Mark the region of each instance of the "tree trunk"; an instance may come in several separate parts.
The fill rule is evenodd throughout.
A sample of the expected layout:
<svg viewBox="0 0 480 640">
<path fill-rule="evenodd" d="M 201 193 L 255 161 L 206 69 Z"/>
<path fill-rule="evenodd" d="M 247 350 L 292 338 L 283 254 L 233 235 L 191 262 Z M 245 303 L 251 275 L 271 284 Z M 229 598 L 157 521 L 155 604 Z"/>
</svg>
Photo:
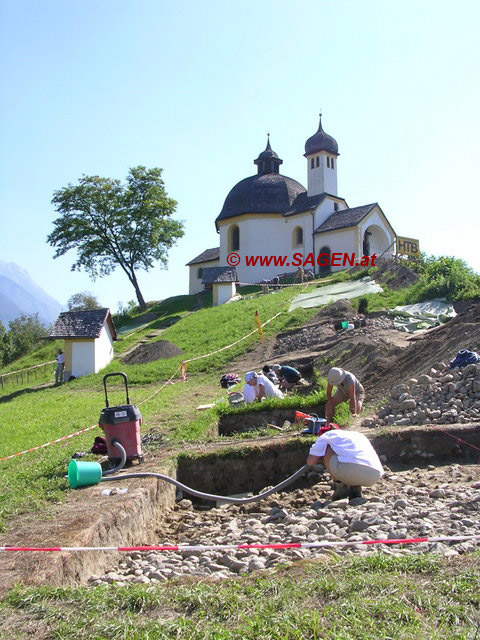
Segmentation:
<svg viewBox="0 0 480 640">
<path fill-rule="evenodd" d="M 134 286 L 137 299 L 141 311 L 145 311 L 147 307 L 144 299 L 140 289 L 134 272 L 132 272 L 130 276 L 129 275 L 132 285 Z"/>
</svg>

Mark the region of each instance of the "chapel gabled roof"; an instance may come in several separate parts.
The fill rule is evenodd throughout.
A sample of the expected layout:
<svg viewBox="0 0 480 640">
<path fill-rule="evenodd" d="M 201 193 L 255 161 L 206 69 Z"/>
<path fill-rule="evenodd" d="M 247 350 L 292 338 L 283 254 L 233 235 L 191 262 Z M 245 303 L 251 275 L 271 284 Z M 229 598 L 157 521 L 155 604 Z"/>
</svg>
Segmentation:
<svg viewBox="0 0 480 640">
<path fill-rule="evenodd" d="M 312 211 L 322 203 L 326 198 L 330 197 L 336 200 L 339 200 L 347 205 L 344 199 L 325 192 L 317 195 L 309 196 L 305 192 L 299 194 L 293 203 L 289 211 L 284 214 L 286 217 L 297 214 Z"/>
<path fill-rule="evenodd" d="M 202 274 L 202 284 L 211 284 L 215 282 L 238 282 L 238 276 L 235 267 L 229 267 L 207 267 L 203 269 Z"/>
<path fill-rule="evenodd" d="M 109 308 L 102 308 L 100 309 L 62 312 L 52 327 L 49 334 L 49 338 L 54 339 L 90 338 L 93 339 L 98 338 L 104 325 L 108 323 L 110 328 L 113 340 L 117 340 L 117 334 Z"/>
<path fill-rule="evenodd" d="M 315 230 L 314 234 L 328 232 L 357 225 L 360 221 L 370 213 L 374 208 L 378 206 L 378 202 L 366 205 L 335 212 L 328 218 Z"/>
<path fill-rule="evenodd" d="M 219 247 L 215 247 L 217 248 L 208 249 L 204 251 L 195 258 L 186 264 L 186 266 L 194 265 L 194 264 L 211 261 L 217 260 L 219 259 L 220 249 Z"/>
</svg>

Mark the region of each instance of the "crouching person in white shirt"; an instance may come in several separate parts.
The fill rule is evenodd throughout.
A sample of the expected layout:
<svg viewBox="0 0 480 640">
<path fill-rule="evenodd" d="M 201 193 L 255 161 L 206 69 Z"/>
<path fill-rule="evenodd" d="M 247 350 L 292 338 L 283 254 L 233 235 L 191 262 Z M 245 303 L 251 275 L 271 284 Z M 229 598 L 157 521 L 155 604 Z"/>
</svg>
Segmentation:
<svg viewBox="0 0 480 640">
<path fill-rule="evenodd" d="M 383 468 L 378 456 L 367 437 L 361 433 L 353 431 L 345 431 L 332 424 L 328 424 L 320 430 L 320 435 L 310 450 L 306 464 L 310 466 L 320 463 L 324 465 L 334 481 L 334 492 L 331 501 L 349 498 L 350 504 L 361 504 L 365 501 L 362 496 L 362 486 L 371 486 L 380 480 L 384 472 Z"/>
<path fill-rule="evenodd" d="M 246 402 L 260 401 L 264 398 L 273 397 L 284 398 L 284 395 L 265 375 L 252 371 L 245 373 L 245 383 L 244 394 Z"/>
</svg>

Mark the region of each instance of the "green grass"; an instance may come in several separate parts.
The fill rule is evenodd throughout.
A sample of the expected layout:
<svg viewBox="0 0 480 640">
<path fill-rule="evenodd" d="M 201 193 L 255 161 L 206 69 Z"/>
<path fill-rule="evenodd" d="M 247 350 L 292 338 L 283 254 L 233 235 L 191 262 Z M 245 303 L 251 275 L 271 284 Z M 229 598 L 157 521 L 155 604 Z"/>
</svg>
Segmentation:
<svg viewBox="0 0 480 640">
<path fill-rule="evenodd" d="M 194 580 L 181 584 L 173 581 L 156 585 L 130 585 L 123 587 L 64 587 L 14 588 L 0 606 L 0 612 L 6 637 L 27 638 L 31 630 L 31 622 L 35 620 L 36 633 L 57 640 L 155 640 L 176 638 L 186 640 L 300 640 L 320 638 L 330 640 L 475 640 L 479 633 L 480 579 L 480 555 L 471 553 L 469 560 L 458 558 L 444 560 L 433 555 L 390 557 L 380 552 L 364 558 L 331 556 L 318 562 L 305 562 L 255 577 L 214 582 Z"/>
<path fill-rule="evenodd" d="M 196 406 L 217 401 L 226 397 L 225 391 L 220 389 L 218 383 L 221 374 L 229 370 L 232 359 L 252 348 L 259 342 L 257 332 L 234 347 L 189 365 L 187 383 L 179 382 L 178 366 L 183 359 L 211 352 L 237 340 L 256 328 L 255 311 L 259 312 L 262 322 L 287 308 L 290 301 L 304 286 L 300 285 L 219 307 L 204 307 L 192 313 L 196 309 L 208 303 L 208 297 L 180 296 L 153 305 L 149 308 L 163 315 L 158 322 L 183 314 L 182 318 L 161 334 L 161 339 L 171 340 L 186 352 L 182 357 L 159 360 L 145 365 L 126 365 L 116 359 L 99 374 L 86 376 L 57 387 L 17 389 L 2 398 L 0 422 L 2 437 L 0 444 L 0 458 L 40 445 L 97 423 L 100 412 L 105 405 L 102 382 L 103 375 L 108 372 L 125 371 L 129 377 L 131 402 L 139 406 L 144 418 L 144 431 L 155 427 L 172 444 L 212 438 L 219 418 L 218 409 L 198 413 Z M 52 502 L 64 500 L 68 493 L 68 486 L 64 477 L 69 459 L 76 451 L 89 451 L 95 436 L 102 434 L 99 429 L 74 438 L 0 463 L 0 491 L 3 497 L 0 507 L 0 528 L 5 528 L 10 519 L 27 511 L 39 511 Z M 265 336 L 298 326 L 317 311 L 300 309 L 291 314 L 283 313 L 264 328 Z M 268 401 L 259 408 L 263 410 L 277 406 L 305 409 L 324 400 L 324 390 L 310 396 L 287 397 L 283 402 Z M 112 380 L 109 384 L 110 405 L 125 404 L 124 389 L 119 381 Z M 21 361 L 27 367 L 51 352 L 50 344 Z M 133 335 L 130 343 L 126 340 L 119 343 L 122 349 L 141 340 L 153 328 L 149 326 Z M 156 395 L 151 397 L 174 372 L 173 382 Z M 220 411 L 230 411 L 224 401 Z"/>
</svg>

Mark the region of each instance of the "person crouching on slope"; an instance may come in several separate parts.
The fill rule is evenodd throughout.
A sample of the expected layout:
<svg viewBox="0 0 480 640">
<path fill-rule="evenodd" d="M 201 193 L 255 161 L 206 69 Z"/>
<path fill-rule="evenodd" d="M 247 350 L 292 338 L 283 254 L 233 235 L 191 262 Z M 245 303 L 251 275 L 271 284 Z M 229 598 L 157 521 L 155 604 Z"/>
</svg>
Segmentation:
<svg viewBox="0 0 480 640">
<path fill-rule="evenodd" d="M 371 486 L 380 480 L 384 472 L 382 465 L 378 456 L 367 437 L 361 433 L 353 431 L 344 431 L 331 423 L 320 429 L 319 436 L 317 440 L 311 448 L 306 463 L 309 467 L 321 463 L 326 468 L 334 482 L 334 492 L 331 498 L 332 501 L 348 498 L 351 504 L 360 504 L 365 502 L 362 497 L 362 486 Z"/>
</svg>

